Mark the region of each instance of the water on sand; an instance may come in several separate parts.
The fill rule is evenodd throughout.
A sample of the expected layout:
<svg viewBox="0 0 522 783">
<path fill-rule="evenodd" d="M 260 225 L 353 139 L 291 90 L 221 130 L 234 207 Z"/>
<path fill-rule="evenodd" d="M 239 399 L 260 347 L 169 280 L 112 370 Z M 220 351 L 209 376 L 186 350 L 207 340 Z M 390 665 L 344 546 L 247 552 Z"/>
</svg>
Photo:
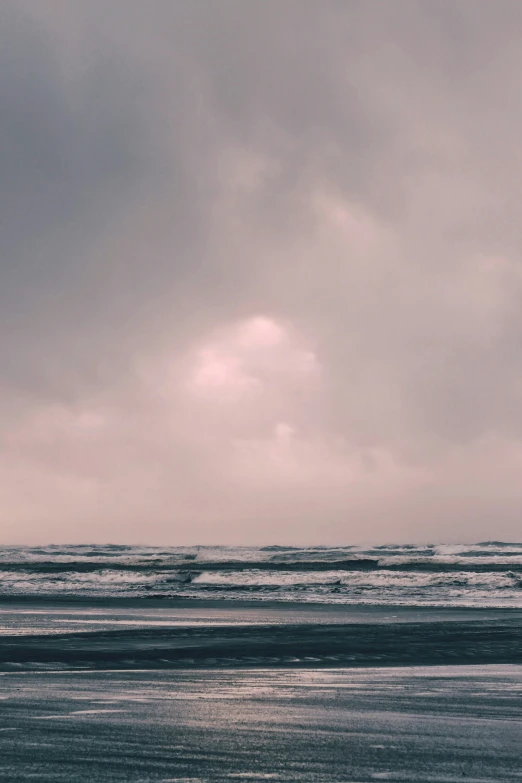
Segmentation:
<svg viewBox="0 0 522 783">
<path fill-rule="evenodd" d="M 521 780 L 522 694 L 522 666 L 425 667 L 303 670 L 227 670 L 58 672 L 10 674 L 1 675 L 0 752 L 3 783 L 30 781 L 79 783 L 112 782 L 140 783 L 248 781 L 302 781 L 306 783 L 362 783 L 385 780 L 408 783 L 456 783 L 497 783 Z"/>
</svg>

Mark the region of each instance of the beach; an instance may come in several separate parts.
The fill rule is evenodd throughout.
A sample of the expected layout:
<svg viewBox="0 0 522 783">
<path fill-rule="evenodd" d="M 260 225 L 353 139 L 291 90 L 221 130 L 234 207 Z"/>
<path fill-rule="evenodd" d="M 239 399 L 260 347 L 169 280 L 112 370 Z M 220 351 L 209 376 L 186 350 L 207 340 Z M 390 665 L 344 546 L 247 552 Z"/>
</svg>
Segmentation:
<svg viewBox="0 0 522 783">
<path fill-rule="evenodd" d="M 522 608 L 517 579 L 522 567 L 522 546 L 485 544 L 470 549 L 429 548 L 361 551 L 273 549 L 85 547 L 3 550 L 0 601 L 0 751 L 2 783 L 45 782 L 209 783 L 235 780 L 364 783 L 377 780 L 452 783 L 463 780 L 485 783 L 522 780 Z"/>
<path fill-rule="evenodd" d="M 522 610 L 502 609 L 310 605 L 282 603 L 171 600 L 151 602 L 113 598 L 101 600 L 5 601 L 0 603 L 0 755 L 4 783 L 28 781 L 191 783 L 242 780 L 310 781 L 316 783 L 363 783 L 377 780 L 493 783 L 520 780 L 522 721 Z"/>
<path fill-rule="evenodd" d="M 27 781 L 82 783 L 126 781 L 130 783 L 211 783 L 223 781 L 300 781 L 318 783 L 364 783 L 372 781 L 500 783 L 521 780 L 522 665 L 493 666 L 302 669 L 216 669 L 169 671 L 27 672 L 0 676 L 2 690 L 0 745 L 2 780 L 8 783 Z"/>
</svg>

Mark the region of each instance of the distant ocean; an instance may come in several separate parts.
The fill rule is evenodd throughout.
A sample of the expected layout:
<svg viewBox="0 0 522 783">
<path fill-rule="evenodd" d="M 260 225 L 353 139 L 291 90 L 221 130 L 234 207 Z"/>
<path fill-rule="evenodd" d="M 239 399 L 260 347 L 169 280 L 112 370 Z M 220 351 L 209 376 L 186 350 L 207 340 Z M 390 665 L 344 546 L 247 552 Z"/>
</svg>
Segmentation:
<svg viewBox="0 0 522 783">
<path fill-rule="evenodd" d="M 386 545 L 364 548 L 355 546 L 298 548 L 277 546 L 257 547 L 155 547 L 103 545 L 25 547 L 0 547 L 0 598 L 63 597 L 82 599 L 92 597 L 241 599 L 312 603 L 347 604 L 507 607 L 522 607 L 522 544 L 491 541 L 472 545 Z"/>
</svg>

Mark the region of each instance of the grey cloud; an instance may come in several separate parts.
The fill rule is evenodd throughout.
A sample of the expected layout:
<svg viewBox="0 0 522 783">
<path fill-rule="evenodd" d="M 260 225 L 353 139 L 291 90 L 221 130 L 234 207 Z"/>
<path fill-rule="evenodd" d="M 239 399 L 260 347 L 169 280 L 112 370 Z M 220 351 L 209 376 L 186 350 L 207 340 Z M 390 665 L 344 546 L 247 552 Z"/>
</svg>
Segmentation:
<svg viewBox="0 0 522 783">
<path fill-rule="evenodd" d="M 58 517 L 53 535 L 81 538 L 65 521 L 86 498 L 71 488 L 66 510 L 50 487 L 55 475 L 91 481 L 99 512 L 124 538 L 126 521 L 156 517 L 155 535 L 169 539 L 171 515 L 188 515 L 203 537 L 262 539 L 285 522 L 288 539 L 320 537 L 321 519 L 331 518 L 330 538 L 359 537 L 374 523 L 375 535 L 401 536 L 434 537 L 442 509 L 466 538 L 486 530 L 495 504 L 508 536 L 517 534 L 517 498 L 509 492 L 520 438 L 521 235 L 519 218 L 521 101 L 518 78 L 522 64 L 520 3 L 510 0 L 317 2 L 298 0 L 225 0 L 219 3 L 59 2 L 3 4 L 0 56 L 0 216 L 0 353 L 4 465 L 16 464 L 20 482 L 26 474 Z M 259 314 L 290 325 L 318 359 L 321 382 L 309 388 L 301 378 L 281 380 L 273 367 L 273 387 L 265 396 L 214 409 L 181 393 L 182 373 L 220 331 Z M 277 426 L 287 421 L 299 431 L 291 447 L 294 470 L 307 477 L 306 488 L 268 456 L 278 449 Z M 105 425 L 87 447 L 77 432 L 83 410 L 103 410 Z M 7 508 L 25 520 L 29 513 L 11 489 Z M 143 385 L 140 367 L 161 365 L 152 386 Z M 154 383 L 171 385 L 169 404 L 155 396 Z M 469 497 L 475 476 L 483 484 L 479 502 Z M 234 344 L 227 344 L 229 367 L 239 360 Z M 498 459 L 506 461 L 505 480 L 498 474 Z"/>
<path fill-rule="evenodd" d="M 75 373 L 80 386 L 87 376 L 118 360 L 118 346 L 125 338 L 129 320 L 143 324 L 142 310 L 150 311 L 166 277 L 174 280 L 193 259 L 188 257 L 202 231 L 206 196 L 201 177 L 193 176 L 187 152 L 187 138 L 193 139 L 192 129 L 184 127 L 183 113 L 190 108 L 183 73 L 169 98 L 180 103 L 175 124 L 167 125 L 152 75 L 122 47 L 112 50 L 111 41 L 93 38 L 89 59 L 63 48 L 59 30 L 47 29 L 30 15 L 6 4 L 2 14 L 0 97 L 3 106 L 0 139 L 2 177 L 0 210 L 2 215 L 1 314 L 4 339 L 2 343 L 4 379 L 20 385 L 50 386 L 50 393 L 58 394 L 69 378 L 75 395 Z M 132 233 L 132 215 L 143 206 L 157 202 L 169 235 L 140 249 L 138 257 L 111 254 L 114 237 Z M 131 330 L 134 340 L 140 332 Z"/>
</svg>

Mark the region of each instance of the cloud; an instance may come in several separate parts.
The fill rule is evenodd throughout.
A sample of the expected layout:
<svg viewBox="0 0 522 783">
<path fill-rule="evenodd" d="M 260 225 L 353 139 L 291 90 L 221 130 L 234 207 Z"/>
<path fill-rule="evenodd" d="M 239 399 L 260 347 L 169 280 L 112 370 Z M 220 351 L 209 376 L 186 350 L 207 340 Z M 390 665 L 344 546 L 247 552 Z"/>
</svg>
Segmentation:
<svg viewBox="0 0 522 783">
<path fill-rule="evenodd" d="M 259 405 L 276 388 L 282 391 L 283 397 L 288 394 L 290 385 L 305 385 L 319 373 L 319 364 L 314 352 L 307 347 L 302 337 L 292 333 L 275 320 L 264 316 L 255 316 L 226 329 L 199 347 L 188 371 L 187 385 L 192 394 L 212 402 L 238 402 L 243 398 L 255 395 Z"/>
<path fill-rule="evenodd" d="M 521 68 L 519 2 L 486 0 L 304 3 L 299 0 L 183 4 L 124 0 L 77 2 L 5 2 L 0 13 L 0 222 L 0 539 L 19 540 L 293 541 L 515 537 L 519 528 L 520 382 L 522 318 L 520 137 L 522 109 L 516 77 Z"/>
</svg>

